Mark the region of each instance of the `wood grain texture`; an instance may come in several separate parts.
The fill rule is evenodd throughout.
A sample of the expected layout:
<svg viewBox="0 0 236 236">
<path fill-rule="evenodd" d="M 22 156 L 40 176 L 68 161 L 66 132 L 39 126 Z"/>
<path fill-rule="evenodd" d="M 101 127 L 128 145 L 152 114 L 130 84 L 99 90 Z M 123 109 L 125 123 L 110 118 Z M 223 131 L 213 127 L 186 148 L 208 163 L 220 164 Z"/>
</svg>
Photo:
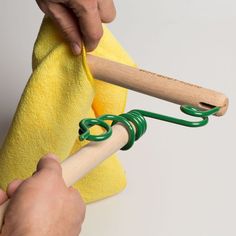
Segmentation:
<svg viewBox="0 0 236 236">
<path fill-rule="evenodd" d="M 181 105 L 192 105 L 199 108 L 206 110 L 215 107 L 221 107 L 220 111 L 215 115 L 220 116 L 225 114 L 227 110 L 228 106 L 228 98 L 223 94 L 219 92 L 208 89 L 195 85 L 174 79 L 154 73 L 144 70 L 132 67 L 108 60 L 90 55 L 87 55 L 87 59 L 91 72 L 96 79 L 123 87 L 145 94 L 161 99 Z"/>
</svg>

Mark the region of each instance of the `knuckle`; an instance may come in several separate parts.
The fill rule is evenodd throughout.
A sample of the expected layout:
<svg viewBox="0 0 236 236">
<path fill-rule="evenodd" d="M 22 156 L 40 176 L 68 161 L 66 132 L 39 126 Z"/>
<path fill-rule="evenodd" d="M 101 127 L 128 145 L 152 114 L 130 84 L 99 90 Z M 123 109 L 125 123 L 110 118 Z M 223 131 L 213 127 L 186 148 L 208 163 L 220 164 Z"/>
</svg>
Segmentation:
<svg viewBox="0 0 236 236">
<path fill-rule="evenodd" d="M 63 33 L 67 36 L 68 36 L 75 33 L 76 31 L 75 27 L 72 25 L 64 25 L 62 28 Z"/>
<path fill-rule="evenodd" d="M 73 43 L 78 41 L 78 39 L 77 34 L 78 34 L 76 29 L 74 29 L 76 28 L 70 25 L 67 25 L 62 27 L 61 26 L 61 30 L 63 35 L 66 41 L 67 40 L 69 43 Z"/>
<path fill-rule="evenodd" d="M 55 13 L 55 9 L 54 4 L 47 4 L 47 11 L 52 14 L 54 15 Z"/>
<path fill-rule="evenodd" d="M 98 7 L 97 2 L 97 0 L 70 0 L 70 4 L 73 9 L 74 9 L 76 13 L 81 14 L 91 12 L 97 11 Z"/>
<path fill-rule="evenodd" d="M 49 11 L 50 15 L 58 22 L 62 22 L 63 20 L 63 18 L 62 14 L 60 14 L 56 12 Z"/>
<path fill-rule="evenodd" d="M 51 15 L 52 18 L 54 18 L 54 20 L 60 23 L 63 22 L 64 16 L 64 14 L 63 13 L 59 11 L 54 9 L 55 8 L 50 8 L 52 9 L 48 9 L 48 14 Z"/>
<path fill-rule="evenodd" d="M 88 11 L 92 11 L 96 9 L 97 9 L 98 5 L 97 7 L 97 0 L 82 0 L 81 2 L 81 6 L 80 4 L 82 10 Z"/>
</svg>

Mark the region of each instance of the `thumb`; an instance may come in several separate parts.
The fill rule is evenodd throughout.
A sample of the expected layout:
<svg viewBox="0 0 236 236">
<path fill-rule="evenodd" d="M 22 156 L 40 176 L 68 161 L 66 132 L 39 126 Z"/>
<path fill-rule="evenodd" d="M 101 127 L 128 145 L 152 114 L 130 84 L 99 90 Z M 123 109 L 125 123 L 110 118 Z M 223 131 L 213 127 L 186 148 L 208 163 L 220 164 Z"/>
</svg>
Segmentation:
<svg viewBox="0 0 236 236">
<path fill-rule="evenodd" d="M 81 52 L 81 37 L 78 24 L 77 23 L 74 15 L 71 10 L 64 5 L 58 3 L 54 3 L 50 2 L 48 3 L 47 4 L 47 9 L 46 13 L 58 26 L 64 37 L 69 43 L 73 52 L 75 55 L 79 55 Z"/>
<path fill-rule="evenodd" d="M 62 169 L 59 160 L 55 155 L 52 154 L 48 154 L 40 160 L 37 166 L 37 173 L 40 173 L 46 171 L 50 171 L 57 174 L 58 175 L 62 176 Z"/>
</svg>

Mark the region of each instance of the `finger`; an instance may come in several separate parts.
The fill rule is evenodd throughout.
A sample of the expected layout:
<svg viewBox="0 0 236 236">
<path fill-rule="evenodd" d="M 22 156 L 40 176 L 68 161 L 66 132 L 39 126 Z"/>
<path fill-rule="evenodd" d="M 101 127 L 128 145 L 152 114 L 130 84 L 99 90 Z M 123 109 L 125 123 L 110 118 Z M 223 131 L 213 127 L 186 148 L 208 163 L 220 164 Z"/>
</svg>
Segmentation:
<svg viewBox="0 0 236 236">
<path fill-rule="evenodd" d="M 97 46 L 103 34 L 102 24 L 99 13 L 98 9 L 98 5 L 96 0 L 92 0 L 88 1 L 86 0 L 76 0 L 70 2 L 70 6 L 77 17 L 79 22 L 80 29 L 85 46 L 88 52 L 89 51 L 93 51 Z"/>
<path fill-rule="evenodd" d="M 22 184 L 23 180 L 17 179 L 13 181 L 8 185 L 7 190 L 7 195 L 10 199 L 11 198 L 21 184 Z"/>
<path fill-rule="evenodd" d="M 37 173 L 33 176 L 35 176 L 41 173 L 42 172 L 46 171 L 50 171 L 50 172 L 59 176 L 62 176 L 62 170 L 61 166 L 59 162 L 59 159 L 53 154 L 48 154 L 40 160 L 37 166 Z"/>
<path fill-rule="evenodd" d="M 1 189 L 0 190 L 0 205 L 2 205 L 8 198 L 6 193 Z"/>
<path fill-rule="evenodd" d="M 41 0 L 36 0 L 36 2 L 41 10 L 46 14 L 48 9 L 47 6 L 46 2 Z"/>
<path fill-rule="evenodd" d="M 116 15 L 116 11 L 114 3 L 112 0 L 99 0 L 98 2 L 98 6 L 100 17 L 103 23 L 109 23 L 113 21 L 115 19 Z"/>
<path fill-rule="evenodd" d="M 49 15 L 52 19 L 59 27 L 65 38 L 69 43 L 73 52 L 75 55 L 79 55 L 81 52 L 81 37 L 79 29 L 79 26 L 73 13 L 71 10 L 61 4 L 53 3 L 48 3 L 48 13 Z"/>
</svg>

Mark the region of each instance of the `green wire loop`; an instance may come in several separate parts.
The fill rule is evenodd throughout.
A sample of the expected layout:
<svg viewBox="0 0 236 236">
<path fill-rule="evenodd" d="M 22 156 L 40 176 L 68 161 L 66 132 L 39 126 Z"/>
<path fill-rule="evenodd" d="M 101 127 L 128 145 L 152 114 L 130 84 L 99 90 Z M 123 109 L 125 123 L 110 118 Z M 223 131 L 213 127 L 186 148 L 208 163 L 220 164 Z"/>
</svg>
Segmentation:
<svg viewBox="0 0 236 236">
<path fill-rule="evenodd" d="M 147 123 L 145 117 L 151 118 L 168 122 L 188 127 L 202 127 L 208 123 L 208 117 L 216 113 L 220 110 L 220 107 L 215 107 L 209 110 L 205 111 L 201 110 L 198 108 L 188 105 L 182 105 L 180 108 L 182 112 L 186 114 L 195 117 L 199 117 L 203 119 L 199 121 L 189 121 L 177 118 L 155 113 L 143 110 L 132 110 L 129 112 L 118 116 L 109 114 L 103 115 L 97 118 L 90 118 L 84 119 L 79 123 L 80 128 L 79 132 L 80 136 L 79 137 L 81 141 L 85 140 L 94 141 L 103 141 L 109 138 L 112 134 L 112 126 L 118 123 L 122 123 L 127 130 L 129 134 L 129 140 L 127 144 L 121 150 L 127 150 L 133 146 L 134 142 L 140 138 L 147 130 Z M 92 135 L 89 130 L 94 126 L 99 126 L 103 128 L 104 132 L 98 135 Z M 111 125 L 107 124 L 107 121 L 112 121 Z"/>
</svg>

